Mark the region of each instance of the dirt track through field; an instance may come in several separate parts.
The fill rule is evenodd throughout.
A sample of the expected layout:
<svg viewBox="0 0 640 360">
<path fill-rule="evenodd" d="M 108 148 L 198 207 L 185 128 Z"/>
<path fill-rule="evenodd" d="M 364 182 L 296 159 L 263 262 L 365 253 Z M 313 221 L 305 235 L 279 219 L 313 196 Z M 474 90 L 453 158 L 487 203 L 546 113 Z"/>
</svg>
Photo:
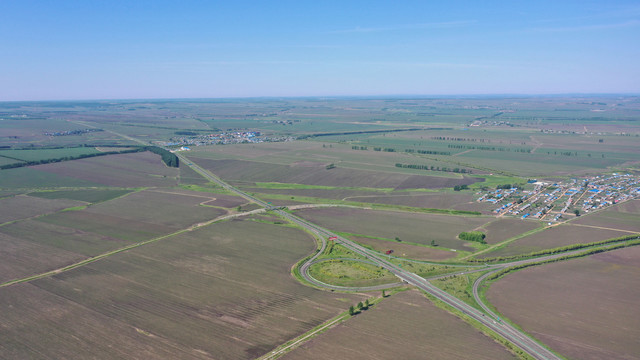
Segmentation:
<svg viewBox="0 0 640 360">
<path fill-rule="evenodd" d="M 637 234 L 639 232 L 635 231 L 632 231 L 615 228 L 613 228 L 598 226 L 582 224 L 580 224 L 573 222 L 572 225 L 575 226 L 586 227 L 599 229 L 608 230 L 612 230 L 616 231 L 625 232 L 633 234 Z"/>
</svg>

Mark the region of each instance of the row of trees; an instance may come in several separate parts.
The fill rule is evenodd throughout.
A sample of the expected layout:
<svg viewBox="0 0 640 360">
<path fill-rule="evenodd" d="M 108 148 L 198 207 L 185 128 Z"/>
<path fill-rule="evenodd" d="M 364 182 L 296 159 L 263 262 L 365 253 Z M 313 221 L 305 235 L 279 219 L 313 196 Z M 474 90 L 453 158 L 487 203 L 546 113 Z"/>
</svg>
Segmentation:
<svg viewBox="0 0 640 360">
<path fill-rule="evenodd" d="M 462 173 L 472 173 L 472 171 L 467 169 L 461 168 L 455 168 L 439 167 L 431 165 L 424 165 L 408 164 L 396 163 L 395 166 L 401 168 L 406 168 L 422 170 L 439 171 L 445 172 Z"/>
<path fill-rule="evenodd" d="M 130 153 L 139 152 L 144 150 L 140 148 L 133 148 L 135 149 L 130 149 L 118 151 L 100 152 L 97 153 L 83 154 L 72 156 L 66 156 L 58 158 L 43 159 L 37 160 L 19 162 L 15 163 L 7 164 L 0 166 L 0 170 L 16 168 L 37 165 L 67 161 L 108 155 Z"/>
<path fill-rule="evenodd" d="M 405 153 L 414 153 L 432 155 L 451 155 L 451 152 L 445 151 L 427 150 L 405 149 L 404 150 Z M 398 152 L 398 150 L 394 148 L 373 147 L 373 151 L 394 152 Z M 368 147 L 364 146 L 352 146 L 352 150 L 368 150 Z"/>
<path fill-rule="evenodd" d="M 361 302 L 360 301 L 357 305 L 357 310 L 352 304 L 349 309 L 349 315 L 353 316 L 359 313 L 364 310 L 366 310 L 372 305 L 367 298 L 365 301 L 365 303 Z"/>
<path fill-rule="evenodd" d="M 173 153 L 163 148 L 155 146 L 147 146 L 143 147 L 143 151 L 149 151 L 153 153 L 157 154 L 161 156 L 162 160 L 167 166 L 172 167 L 179 167 L 179 158 Z"/>
<path fill-rule="evenodd" d="M 447 152 L 431 150 L 419 150 L 409 149 L 405 149 L 405 152 L 408 153 L 415 153 L 433 155 L 451 155 L 451 152 Z"/>
<path fill-rule="evenodd" d="M 56 158 L 44 159 L 28 161 L 23 161 L 4 165 L 0 166 L 0 170 L 52 163 L 74 160 L 110 155 L 131 153 L 149 151 L 161 155 L 163 162 L 170 167 L 179 167 L 179 160 L 177 156 L 169 151 L 156 146 L 144 146 L 142 147 L 135 147 L 130 149 L 115 151 L 100 152 L 87 154 L 82 154 L 71 156 L 67 156 Z M 87 147 L 85 143 L 80 147 Z M 120 148 L 123 145 L 119 145 Z"/>
<path fill-rule="evenodd" d="M 517 184 L 513 183 L 515 184 L 500 184 L 496 186 L 496 189 L 502 189 L 507 190 L 512 188 L 516 188 L 521 184 Z"/>
<path fill-rule="evenodd" d="M 438 136 L 434 136 L 430 138 L 434 140 L 452 141 L 456 141 L 463 142 L 461 141 L 470 142 L 486 142 L 490 143 L 491 141 L 488 139 L 463 138 L 451 137 Z"/>
<path fill-rule="evenodd" d="M 512 151 L 515 152 L 527 153 L 531 153 L 531 149 L 519 148 L 514 149 L 501 147 L 487 146 L 465 145 L 448 144 L 448 148 L 455 149 L 469 149 L 474 150 L 497 151 L 508 152 Z"/>
<path fill-rule="evenodd" d="M 373 150 L 376 151 L 392 152 L 396 152 L 396 149 L 392 148 L 386 148 L 378 147 L 374 147 Z"/>
</svg>

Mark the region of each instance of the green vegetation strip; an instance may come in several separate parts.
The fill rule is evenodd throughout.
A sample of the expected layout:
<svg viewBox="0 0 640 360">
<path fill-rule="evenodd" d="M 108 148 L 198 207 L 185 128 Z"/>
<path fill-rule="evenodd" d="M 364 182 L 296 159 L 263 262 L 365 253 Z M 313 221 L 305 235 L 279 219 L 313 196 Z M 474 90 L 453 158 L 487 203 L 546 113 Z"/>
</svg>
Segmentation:
<svg viewBox="0 0 640 360">
<path fill-rule="evenodd" d="M 476 272 L 474 273 L 468 274 L 450 275 L 452 276 L 436 279 L 431 281 L 431 284 L 443 290 L 479 310 L 483 311 L 482 307 L 476 302 L 473 293 L 473 285 L 476 280 L 486 272 Z"/>
<path fill-rule="evenodd" d="M 259 193 L 250 193 L 254 196 L 269 200 L 293 200 L 301 202 L 305 202 L 315 204 L 335 204 L 346 205 L 368 209 L 381 210 L 392 210 L 419 213 L 428 213 L 452 215 L 482 215 L 481 212 L 475 211 L 458 210 L 450 209 L 426 208 L 422 208 L 398 205 L 386 204 L 368 203 L 345 201 L 334 199 L 328 199 L 312 197 L 295 196 Z"/>
<path fill-rule="evenodd" d="M 338 187 L 334 186 L 314 185 L 309 185 L 294 183 L 265 182 L 256 182 L 255 185 L 257 187 L 267 189 L 303 189 L 310 190 L 314 189 L 331 190 L 356 190 L 361 191 L 384 192 L 389 192 L 395 190 L 392 188 L 379 188 L 357 187 Z"/>
<path fill-rule="evenodd" d="M 633 235 L 628 235 L 595 242 L 574 244 L 556 248 L 542 250 L 519 255 L 489 258 L 479 259 L 469 259 L 470 262 L 498 262 L 523 259 L 546 255 L 550 255 L 555 254 L 592 247 L 631 240 L 640 238 L 640 234 L 631 234 Z"/>
<path fill-rule="evenodd" d="M 595 254 L 632 246 L 640 245 L 640 239 L 637 239 L 623 243 L 610 246 L 606 247 L 599 247 L 575 254 L 572 254 L 556 258 L 534 262 L 522 264 L 517 265 L 506 268 L 495 273 L 488 277 L 487 280 L 495 280 L 505 275 L 510 272 L 522 269 L 529 267 L 571 259 L 587 256 Z"/>
<path fill-rule="evenodd" d="M 225 194 L 232 195 L 236 196 L 236 195 L 212 182 L 210 182 L 204 185 L 186 184 L 181 184 L 178 188 L 186 190 L 194 191 L 199 192 L 204 192 L 218 194 Z"/>
</svg>

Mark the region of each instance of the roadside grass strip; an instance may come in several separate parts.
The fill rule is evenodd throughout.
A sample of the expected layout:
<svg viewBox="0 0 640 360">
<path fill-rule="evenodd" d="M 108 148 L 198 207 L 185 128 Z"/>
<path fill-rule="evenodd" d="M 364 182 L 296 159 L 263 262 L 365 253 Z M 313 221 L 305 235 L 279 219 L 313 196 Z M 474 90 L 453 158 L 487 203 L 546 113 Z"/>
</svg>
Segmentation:
<svg viewBox="0 0 640 360">
<path fill-rule="evenodd" d="M 474 259 L 469 259 L 470 262 L 483 262 L 481 263 L 508 261 L 519 260 L 541 256 L 545 255 L 549 255 L 583 249 L 595 247 L 608 244 L 626 242 L 630 240 L 640 239 L 640 234 L 635 233 L 635 234 L 598 241 L 589 243 L 568 245 L 561 247 L 546 249 L 524 254 L 492 258 Z"/>
</svg>

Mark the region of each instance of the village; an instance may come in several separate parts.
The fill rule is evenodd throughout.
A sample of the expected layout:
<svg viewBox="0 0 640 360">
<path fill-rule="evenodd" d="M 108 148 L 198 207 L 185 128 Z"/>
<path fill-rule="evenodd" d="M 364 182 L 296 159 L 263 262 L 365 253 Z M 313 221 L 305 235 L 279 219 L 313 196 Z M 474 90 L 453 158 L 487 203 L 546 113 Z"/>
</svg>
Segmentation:
<svg viewBox="0 0 640 360">
<path fill-rule="evenodd" d="M 163 146 L 174 147 L 180 146 L 184 150 L 189 150 L 188 146 L 221 145 L 247 143 L 280 142 L 295 140 L 295 137 L 287 136 L 265 136 L 261 132 L 255 131 L 228 131 L 221 133 L 174 137 L 170 139 L 170 141 L 161 143 Z"/>
<path fill-rule="evenodd" d="M 505 189 L 501 188 L 483 194 L 476 201 L 481 202 L 488 202 L 499 205 L 493 212 L 499 216 L 516 216 L 522 219 L 532 218 L 552 223 L 564 218 L 578 216 L 622 202 L 640 196 L 640 177 L 636 175 L 612 173 L 614 174 L 594 176 L 554 183 L 532 180 L 525 186 L 510 187 Z"/>
</svg>

